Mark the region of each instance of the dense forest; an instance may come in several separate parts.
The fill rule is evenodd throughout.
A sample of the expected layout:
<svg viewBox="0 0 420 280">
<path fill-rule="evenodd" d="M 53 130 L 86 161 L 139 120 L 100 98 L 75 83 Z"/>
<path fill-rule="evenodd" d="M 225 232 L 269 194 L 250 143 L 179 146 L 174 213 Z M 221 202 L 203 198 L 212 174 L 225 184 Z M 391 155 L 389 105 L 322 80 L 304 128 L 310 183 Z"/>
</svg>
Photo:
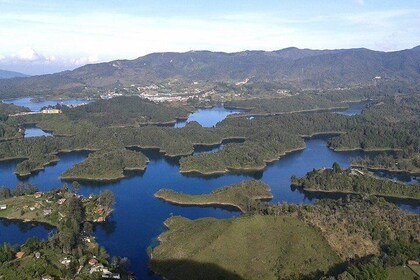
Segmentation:
<svg viewBox="0 0 420 280">
<path fill-rule="evenodd" d="M 110 126 L 136 126 L 154 123 L 173 123 L 180 118 L 187 118 L 189 113 L 189 112 L 182 108 L 172 107 L 158 104 L 141 98 L 137 96 L 122 96 L 106 100 L 102 100 L 82 106 L 80 106 L 73 108 L 63 108 L 63 113 L 72 121 L 88 121 L 99 127 Z"/>
<path fill-rule="evenodd" d="M 9 139 L 22 137 L 23 135 L 22 131 L 19 128 L 19 123 L 13 119 L 8 117 L 10 116 L 8 115 L 24 112 L 28 112 L 29 110 L 28 108 L 17 106 L 11 104 L 7 104 L 3 103 L 0 100 L 0 140 L 5 139 Z"/>
<path fill-rule="evenodd" d="M 416 96 L 398 96 L 387 98 L 366 109 L 362 115 L 349 117 L 329 112 L 292 113 L 274 116 L 256 117 L 229 117 L 214 128 L 204 128 L 194 122 L 181 129 L 149 125 L 141 127 L 100 127 L 86 119 L 79 121 L 72 121 L 65 114 L 19 117 L 14 120 L 23 123 L 31 122 L 44 129 L 50 130 L 57 135 L 67 135 L 67 137 L 54 137 L 31 139 L 23 139 L 0 143 L 0 159 L 15 158 L 30 158 L 32 163 L 25 166 L 41 167 L 50 161 L 45 159 L 45 154 L 55 154 L 61 151 L 84 150 L 119 149 L 132 146 L 147 148 L 158 148 L 168 156 L 189 156 L 180 160 L 182 172 L 216 173 L 226 172 L 231 170 L 262 169 L 268 161 L 277 159 L 286 152 L 304 148 L 302 136 L 309 136 L 319 133 L 337 133 L 340 135 L 330 138 L 329 144 L 332 149 L 339 150 L 354 149 L 377 150 L 405 150 L 408 157 L 415 157 L 419 150 L 419 127 L 418 109 L 420 105 L 420 98 Z M 233 143 L 226 145 L 224 150 L 213 154 L 191 155 L 196 144 L 212 145 L 219 144 L 225 139 L 244 138 L 244 143 Z M 115 114 L 109 117 L 111 123 Z M 132 119 L 128 118 L 124 122 Z"/>
<path fill-rule="evenodd" d="M 342 170 L 338 163 L 335 163 L 331 169 L 323 169 L 310 171 L 302 178 L 292 177 L 292 185 L 301 188 L 305 191 L 313 192 L 336 192 L 353 193 L 373 195 L 377 195 L 401 198 L 420 199 L 420 185 L 410 185 L 386 179 L 382 179 L 368 173 L 355 169 Z"/>
<path fill-rule="evenodd" d="M 86 180 L 114 180 L 124 178 L 124 171 L 133 170 L 141 171 L 145 169 L 148 161 L 147 157 L 141 153 L 123 149 L 119 150 L 101 150 L 90 154 L 84 162 L 75 165 L 64 173 L 61 177 L 62 179 L 71 180 L 75 179 Z"/>
<path fill-rule="evenodd" d="M 357 158 L 352 161 L 352 166 L 359 167 L 376 170 L 386 170 L 396 172 L 405 172 L 413 174 L 420 174 L 420 153 L 415 153 L 412 151 L 403 150 L 405 151 L 397 151 L 394 155 L 384 154 L 380 154 L 372 158 L 372 157 Z"/>
</svg>

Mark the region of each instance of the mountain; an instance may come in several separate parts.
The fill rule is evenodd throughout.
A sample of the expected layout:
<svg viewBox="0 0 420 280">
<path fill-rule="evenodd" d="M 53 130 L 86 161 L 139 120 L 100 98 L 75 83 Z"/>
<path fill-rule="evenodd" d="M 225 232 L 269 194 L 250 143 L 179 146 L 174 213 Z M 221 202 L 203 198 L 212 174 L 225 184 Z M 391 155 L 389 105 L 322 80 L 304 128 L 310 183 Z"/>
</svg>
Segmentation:
<svg viewBox="0 0 420 280">
<path fill-rule="evenodd" d="M 117 88 L 128 87 L 133 84 L 137 86 L 145 86 L 159 82 L 176 81 L 180 83 L 189 84 L 195 81 L 206 83 L 224 82 L 233 83 L 247 79 L 262 83 L 266 82 L 302 88 L 330 88 L 340 86 L 351 86 L 370 85 L 375 77 L 381 77 L 382 80 L 402 82 L 409 84 L 415 84 L 420 82 L 420 53 L 417 48 L 392 52 L 383 52 L 360 48 L 355 49 L 317 50 L 290 48 L 274 51 L 246 51 L 234 53 L 230 53 L 203 51 L 193 51 L 182 53 L 167 52 L 150 54 L 133 60 L 117 60 L 105 63 L 86 65 L 71 71 L 67 71 L 49 75 L 44 75 L 18 79 L 0 80 L 0 95 L 4 96 L 16 94 L 47 94 L 69 92 L 98 91 Z"/>
<path fill-rule="evenodd" d="M 8 79 L 18 77 L 30 77 L 27 75 L 22 73 L 10 71 L 2 70 L 0 68 L 0 79 Z"/>
</svg>

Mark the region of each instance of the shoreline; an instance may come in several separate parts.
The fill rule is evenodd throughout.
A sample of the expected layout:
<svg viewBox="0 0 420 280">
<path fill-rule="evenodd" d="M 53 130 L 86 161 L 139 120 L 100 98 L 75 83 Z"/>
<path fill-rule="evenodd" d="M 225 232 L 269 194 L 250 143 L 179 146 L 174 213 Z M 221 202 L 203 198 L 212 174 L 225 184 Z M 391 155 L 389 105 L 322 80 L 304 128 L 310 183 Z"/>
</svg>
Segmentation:
<svg viewBox="0 0 420 280">
<path fill-rule="evenodd" d="M 232 207 L 238 210 L 242 213 L 246 213 L 245 209 L 241 209 L 243 208 L 237 204 L 233 203 L 216 201 L 200 202 L 189 202 L 179 201 L 159 195 L 160 194 L 156 193 L 155 192 L 154 197 L 165 202 L 181 206 L 192 206 L 207 207 L 205 206 L 213 207 L 224 208 L 225 206 Z M 271 193 L 270 195 L 264 196 L 260 196 L 252 197 L 253 200 L 260 200 L 265 201 L 273 199 L 274 196 Z M 202 195 L 196 195 L 199 196 L 204 196 Z"/>
<path fill-rule="evenodd" d="M 307 188 L 305 188 L 299 185 L 293 184 L 291 185 L 293 186 L 300 189 L 304 192 L 315 193 L 320 193 L 341 194 L 345 194 L 362 195 L 360 196 L 367 195 L 379 196 L 381 197 L 394 199 L 409 200 L 413 201 L 415 202 L 420 201 L 420 198 L 416 198 L 403 196 L 395 196 L 387 194 L 373 193 L 364 193 L 349 191 L 341 190 L 343 191 L 335 190 L 322 190 Z"/>
<path fill-rule="evenodd" d="M 322 112 L 327 111 L 325 112 L 336 110 L 345 110 L 349 108 L 349 106 L 341 106 L 337 107 L 319 108 L 314 109 L 310 109 L 296 110 L 285 112 L 265 113 L 257 113 L 237 114 L 233 114 L 229 116 L 231 117 L 260 117 L 275 116 L 287 114 L 301 113 L 310 112 Z M 223 107 L 227 109 L 247 110 L 246 108 L 234 107 Z M 248 111 L 252 111 L 253 108 L 249 109 L 248 107 Z"/>
<path fill-rule="evenodd" d="M 354 168 L 361 169 L 366 169 L 370 171 L 382 171 L 391 173 L 404 174 L 410 175 L 412 176 L 416 176 L 420 175 L 420 170 L 418 171 L 411 171 L 405 170 L 391 169 L 383 167 L 384 168 L 378 167 L 371 167 L 360 165 L 354 164 L 349 165 Z"/>
<path fill-rule="evenodd" d="M 211 171 L 207 172 L 200 171 L 196 169 L 182 170 L 178 171 L 182 174 L 197 174 L 209 176 L 210 175 L 220 175 L 227 174 L 233 171 L 234 172 L 242 172 L 240 171 L 249 172 L 258 172 L 262 171 L 266 168 L 268 164 L 272 163 L 291 153 L 301 151 L 305 149 L 306 145 L 302 146 L 304 147 L 300 147 L 293 149 L 288 150 L 282 153 L 277 157 L 273 159 L 264 160 L 264 164 L 263 166 L 251 167 L 233 168 L 229 168 L 229 167 L 222 171 L 222 170 Z"/>
</svg>

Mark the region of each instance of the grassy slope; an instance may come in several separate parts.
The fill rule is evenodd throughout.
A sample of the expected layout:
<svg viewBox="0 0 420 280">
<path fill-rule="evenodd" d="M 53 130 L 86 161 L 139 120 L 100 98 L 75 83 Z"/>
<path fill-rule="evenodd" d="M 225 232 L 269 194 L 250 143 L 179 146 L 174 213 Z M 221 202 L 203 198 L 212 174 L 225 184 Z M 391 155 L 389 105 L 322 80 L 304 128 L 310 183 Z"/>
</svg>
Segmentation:
<svg viewBox="0 0 420 280">
<path fill-rule="evenodd" d="M 388 268 L 389 275 L 389 279 L 394 280 L 414 280 L 416 276 L 414 272 L 409 268 L 407 267 L 398 266 L 394 267 Z"/>
<path fill-rule="evenodd" d="M 259 279 L 277 279 L 281 277 L 287 277 L 295 273 L 309 274 L 317 270 L 325 271 L 335 264 L 339 262 L 339 258 L 332 250 L 327 243 L 317 231 L 295 218 L 289 217 L 260 216 L 256 215 L 229 220 L 203 219 L 192 221 L 179 217 L 172 218 L 165 223 L 170 230 L 160 235 L 161 244 L 152 251 L 151 269 L 169 279 Z"/>
<path fill-rule="evenodd" d="M 201 195 L 190 195 L 176 192 L 172 190 L 164 189 L 159 190 L 154 196 L 158 198 L 175 204 L 186 205 L 227 205 L 237 207 L 241 212 L 246 212 L 247 210 L 248 203 L 253 200 L 266 199 L 271 199 L 272 195 L 269 187 L 261 181 L 251 180 L 223 188 L 218 189 L 209 194 Z"/>
</svg>

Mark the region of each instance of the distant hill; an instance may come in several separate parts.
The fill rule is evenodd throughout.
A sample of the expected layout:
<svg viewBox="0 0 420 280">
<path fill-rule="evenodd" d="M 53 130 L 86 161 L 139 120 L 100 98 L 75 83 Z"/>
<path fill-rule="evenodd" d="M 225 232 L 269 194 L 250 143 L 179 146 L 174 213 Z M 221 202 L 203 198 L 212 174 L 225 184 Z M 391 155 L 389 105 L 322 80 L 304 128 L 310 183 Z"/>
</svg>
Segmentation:
<svg viewBox="0 0 420 280">
<path fill-rule="evenodd" d="M 6 79 L 18 77 L 28 77 L 30 76 L 22 73 L 11 71 L 1 70 L 0 68 L 0 79 Z"/>
<path fill-rule="evenodd" d="M 175 53 L 171 52 L 150 54 L 133 60 L 120 60 L 83 66 L 74 70 L 48 75 L 44 75 L 19 79 L 0 80 L 0 95 L 27 94 L 37 94 L 63 92 L 79 92 L 88 90 L 100 90 L 127 87 L 133 84 L 143 86 L 164 81 L 176 81 L 180 83 L 190 83 L 197 81 L 209 83 L 216 82 L 238 82 L 247 79 L 258 82 L 267 82 L 303 88 L 330 88 L 339 86 L 370 85 L 375 77 L 381 77 L 382 80 L 403 82 L 409 84 L 415 84 L 420 82 L 420 54 L 419 47 L 411 49 L 392 52 L 386 52 L 374 51 L 362 48 L 354 49 L 324 50 L 317 50 L 290 48 L 270 52 L 260 51 L 246 51 L 234 53 L 230 53 L 203 51 L 192 51 L 184 53 Z"/>
</svg>

